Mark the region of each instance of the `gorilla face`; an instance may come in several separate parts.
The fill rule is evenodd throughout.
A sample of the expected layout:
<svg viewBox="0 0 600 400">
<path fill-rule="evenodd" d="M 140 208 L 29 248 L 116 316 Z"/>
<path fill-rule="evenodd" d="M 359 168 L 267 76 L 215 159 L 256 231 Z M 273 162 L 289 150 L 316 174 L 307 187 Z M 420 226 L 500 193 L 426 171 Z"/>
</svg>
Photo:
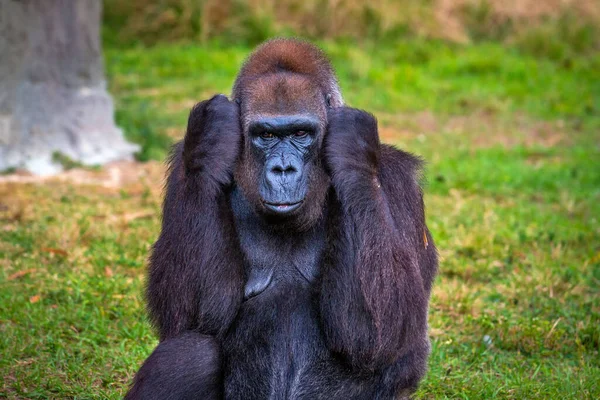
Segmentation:
<svg viewBox="0 0 600 400">
<path fill-rule="evenodd" d="M 318 121 L 314 116 L 306 115 L 282 115 L 278 116 L 260 118 L 251 123 L 249 130 L 249 137 L 254 156 L 262 165 L 258 187 L 261 203 L 269 213 L 277 215 L 285 215 L 301 209 L 308 192 L 310 170 L 312 166 L 311 160 L 318 157 L 317 137 L 321 136 Z"/>
<path fill-rule="evenodd" d="M 281 224 L 308 227 L 321 215 L 326 193 L 329 187 L 329 179 L 323 168 L 321 161 L 321 147 L 326 128 L 326 96 L 306 78 L 295 74 L 280 73 L 261 77 L 247 87 L 241 99 L 241 117 L 243 128 L 244 146 L 235 177 L 245 196 L 259 213 L 268 221 Z"/>
</svg>

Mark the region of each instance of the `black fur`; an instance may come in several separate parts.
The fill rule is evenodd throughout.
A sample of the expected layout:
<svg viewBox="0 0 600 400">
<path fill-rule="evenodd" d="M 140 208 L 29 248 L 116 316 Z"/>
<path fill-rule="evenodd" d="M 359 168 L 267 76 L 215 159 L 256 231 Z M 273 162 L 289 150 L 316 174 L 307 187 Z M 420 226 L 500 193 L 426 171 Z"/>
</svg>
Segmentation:
<svg viewBox="0 0 600 400">
<path fill-rule="evenodd" d="M 220 346 L 214 337 L 188 331 L 174 338 L 162 341 L 144 363 L 136 375 L 131 391 L 127 394 L 126 399 L 196 400 L 197 399 L 212 400 L 223 399 L 223 394 Z"/>
<path fill-rule="evenodd" d="M 147 299 L 150 314 L 162 341 L 137 374 L 127 399 L 197 398 L 202 399 L 391 399 L 410 396 L 425 372 L 429 348 L 427 333 L 428 300 L 437 265 L 437 253 L 425 222 L 422 194 L 419 184 L 421 162 L 416 157 L 379 143 L 376 119 L 366 112 L 337 105 L 326 110 L 326 101 L 315 95 L 311 115 L 325 127 L 316 133 L 315 146 L 303 160 L 312 176 L 301 181 L 307 194 L 296 214 L 279 216 L 262 212 L 257 188 L 266 164 L 250 154 L 248 126 L 253 119 L 252 108 L 240 113 L 239 104 L 218 96 L 193 108 L 184 142 L 176 146 L 171 160 L 164 207 L 163 228 L 150 259 Z M 295 88 L 311 87 L 296 77 Z M 251 90 L 246 88 L 243 96 L 252 96 Z M 303 221 L 294 225 L 289 219 Z M 247 99 L 240 99 L 249 108 Z"/>
<path fill-rule="evenodd" d="M 159 332 L 161 340 L 174 337 L 187 330 L 196 330 L 206 334 L 220 336 L 228 329 L 242 300 L 244 276 L 240 249 L 236 237 L 231 209 L 227 192 L 231 183 L 234 164 L 239 152 L 241 135 L 237 116 L 239 112 L 236 105 L 223 96 L 216 96 L 211 100 L 200 103 L 191 111 L 184 143 L 175 147 L 171 158 L 163 211 L 162 231 L 153 249 L 149 266 L 147 296 L 150 317 Z"/>
</svg>

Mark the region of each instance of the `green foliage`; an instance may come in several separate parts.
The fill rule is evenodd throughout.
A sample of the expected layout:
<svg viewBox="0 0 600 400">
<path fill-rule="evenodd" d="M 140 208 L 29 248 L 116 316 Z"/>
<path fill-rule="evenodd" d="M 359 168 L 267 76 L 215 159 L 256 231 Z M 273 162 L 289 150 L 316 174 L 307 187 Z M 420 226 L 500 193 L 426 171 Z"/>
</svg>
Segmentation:
<svg viewBox="0 0 600 400">
<path fill-rule="evenodd" d="M 160 129 L 166 124 L 160 120 L 160 115 L 147 99 L 139 101 L 131 101 L 127 107 L 117 110 L 116 115 L 116 123 L 127 132 L 128 139 L 141 145 L 141 150 L 135 156 L 138 161 L 159 160 L 164 159 L 167 151 L 172 143 L 172 139 Z"/>
<path fill-rule="evenodd" d="M 381 43 L 321 42 L 337 69 L 347 104 L 372 111 L 379 117 L 381 138 L 427 159 L 426 190 L 427 220 L 443 259 L 430 307 L 431 367 L 417 398 L 513 399 L 600 398 L 600 147 L 600 56 L 571 54 L 569 65 L 561 58 L 535 56 L 520 48 L 491 43 L 461 45 L 415 38 L 406 41 Z M 51 182 L 31 184 L 0 182 L 0 399 L 69 398 L 120 399 L 136 370 L 157 342 L 146 319 L 142 291 L 148 252 L 159 231 L 163 168 L 152 162 L 131 167 L 143 170 L 142 178 L 118 188 Z M 245 45 L 226 46 L 209 41 L 205 46 L 108 47 L 105 51 L 110 90 L 115 98 L 118 122 L 130 139 L 143 144 L 141 159 L 163 159 L 170 143 L 182 137 L 188 113 L 194 103 L 220 92 L 229 94 L 234 75 L 251 48 Z"/>
</svg>

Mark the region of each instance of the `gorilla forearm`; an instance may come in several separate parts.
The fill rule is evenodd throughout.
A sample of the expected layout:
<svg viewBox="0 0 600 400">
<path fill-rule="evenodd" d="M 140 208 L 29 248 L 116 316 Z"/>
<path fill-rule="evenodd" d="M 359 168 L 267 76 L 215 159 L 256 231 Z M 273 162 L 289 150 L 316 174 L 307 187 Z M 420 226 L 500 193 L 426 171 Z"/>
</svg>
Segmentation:
<svg viewBox="0 0 600 400">
<path fill-rule="evenodd" d="M 346 355 L 352 365 L 376 369 L 391 364 L 410 347 L 412 339 L 426 334 L 427 309 L 425 292 L 413 249 L 406 247 L 401 234 L 395 226 L 389 210 L 387 197 L 382 189 L 370 187 L 368 182 L 353 187 L 346 184 L 340 191 L 336 189 L 341 211 L 331 223 L 338 231 L 331 246 L 333 250 L 328 257 L 322 290 L 321 313 L 324 317 L 325 333 L 332 350 Z"/>
<path fill-rule="evenodd" d="M 236 247 L 232 223 L 223 223 L 231 219 L 225 195 L 203 190 L 206 186 L 198 187 L 198 183 L 176 177 L 181 166 L 176 164 L 169 180 L 169 188 L 166 196 L 163 228 L 160 236 L 154 247 L 150 261 L 147 294 L 148 304 L 151 317 L 160 332 L 161 340 L 178 335 L 182 331 L 195 328 L 200 332 L 214 335 L 220 333 L 229 326 L 241 301 L 243 282 L 240 260 L 236 251 L 222 251 Z M 176 202 L 177 207 L 170 207 Z"/>
<path fill-rule="evenodd" d="M 221 368 L 222 358 L 220 346 L 213 337 L 188 331 L 178 336 L 162 341 L 144 363 L 136 375 L 132 385 L 124 400 L 158 400 L 171 399 L 190 400 L 194 399 L 213 400 L 223 400 L 223 380 Z"/>
<path fill-rule="evenodd" d="M 336 128 L 347 132 L 346 143 L 348 149 L 343 150 L 344 144 L 338 142 L 329 162 L 332 170 L 332 182 L 335 194 L 330 230 L 331 241 L 324 273 L 321 301 L 321 313 L 324 324 L 326 338 L 331 349 L 346 356 L 351 365 L 363 368 L 376 369 L 392 364 L 418 341 L 426 340 L 427 322 L 427 294 L 419 268 L 419 259 L 414 237 L 419 230 L 412 219 L 402 220 L 401 211 L 422 204 L 418 188 L 410 188 L 411 182 L 404 182 L 405 193 L 395 190 L 399 185 L 389 185 L 388 176 L 380 171 L 387 170 L 387 157 L 381 161 L 381 146 L 372 137 L 377 135 L 374 121 Z M 348 139 L 358 137 L 362 143 L 347 143 Z M 365 154 L 356 154 L 361 145 Z M 370 129 L 375 131 L 367 134 L 361 130 Z M 345 156 L 342 151 L 352 151 L 351 155 Z M 407 171 L 414 183 L 413 171 Z"/>
<path fill-rule="evenodd" d="M 160 236 L 154 246 L 150 260 L 147 293 L 148 306 L 151 318 L 160 333 L 161 340 L 176 336 L 183 331 L 193 329 L 205 334 L 221 335 L 229 326 L 242 300 L 244 278 L 239 247 L 235 233 L 225 182 L 229 173 L 226 167 L 207 169 L 202 159 L 209 163 L 215 160 L 214 151 L 226 151 L 222 147 L 235 148 L 236 143 L 227 143 L 217 147 L 210 140 L 216 133 L 211 125 L 202 120 L 206 114 L 194 115 L 199 110 L 195 108 L 191 113 L 184 145 L 176 145 L 171 161 L 163 212 L 163 224 Z M 219 122 L 222 127 L 223 118 L 213 118 Z M 221 163 L 227 154 L 221 153 Z"/>
</svg>

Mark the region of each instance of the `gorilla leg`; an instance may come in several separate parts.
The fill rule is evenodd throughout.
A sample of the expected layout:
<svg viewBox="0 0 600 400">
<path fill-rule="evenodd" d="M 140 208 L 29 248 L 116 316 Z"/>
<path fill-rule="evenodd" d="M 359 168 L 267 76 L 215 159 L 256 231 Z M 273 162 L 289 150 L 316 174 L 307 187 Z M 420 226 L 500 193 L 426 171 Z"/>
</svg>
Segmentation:
<svg viewBox="0 0 600 400">
<path fill-rule="evenodd" d="M 125 398 L 126 400 L 171 399 L 222 399 L 223 385 L 221 367 L 221 357 L 219 344 L 213 337 L 188 331 L 179 336 L 161 342 L 144 363 L 136 375 L 132 386 Z"/>
</svg>

